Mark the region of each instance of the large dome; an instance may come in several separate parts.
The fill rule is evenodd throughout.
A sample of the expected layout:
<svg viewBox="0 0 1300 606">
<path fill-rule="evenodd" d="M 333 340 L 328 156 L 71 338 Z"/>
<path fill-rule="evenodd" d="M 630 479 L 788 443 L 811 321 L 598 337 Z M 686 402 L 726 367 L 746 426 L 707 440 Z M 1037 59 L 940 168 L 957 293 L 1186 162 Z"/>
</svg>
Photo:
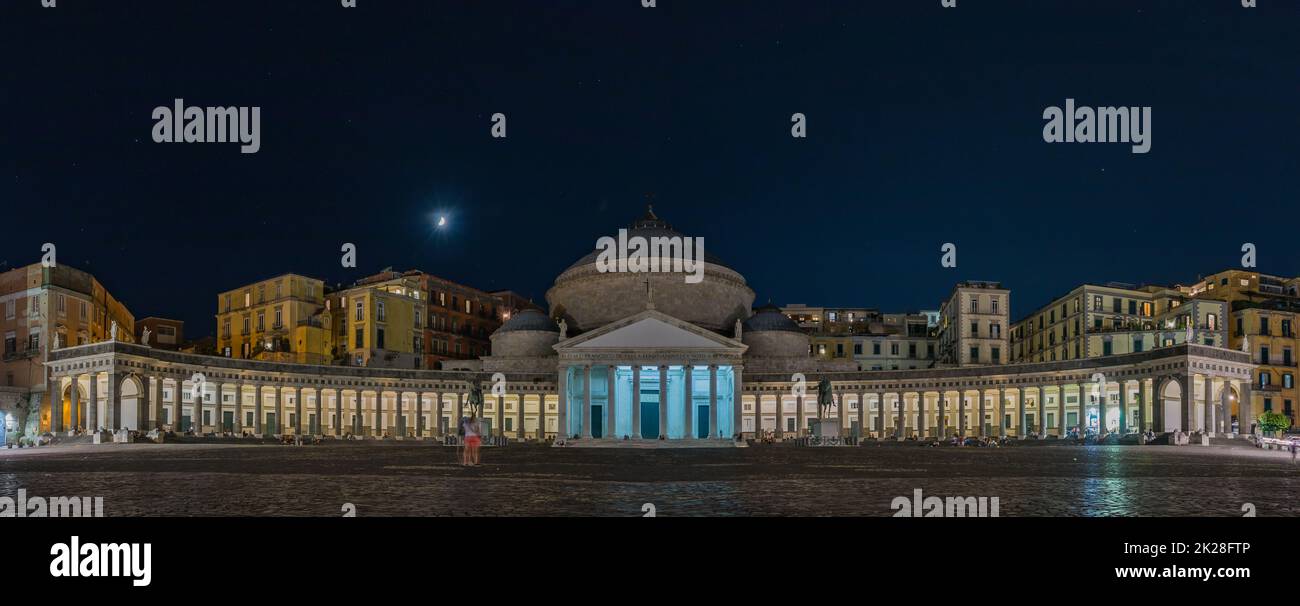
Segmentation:
<svg viewBox="0 0 1300 606">
<path fill-rule="evenodd" d="M 755 296 L 742 275 L 728 267 L 709 251 L 705 242 L 703 280 L 697 283 L 687 283 L 682 273 L 600 272 L 597 263 L 601 250 L 594 249 L 563 272 L 546 295 L 552 317 L 566 319 L 571 334 L 584 332 L 643 311 L 651 299 L 656 310 L 705 328 L 730 334 L 737 319 L 746 320 Z M 651 211 L 628 227 L 627 238 L 670 238 L 685 237 Z M 607 235 L 617 238 L 617 232 Z"/>
</svg>

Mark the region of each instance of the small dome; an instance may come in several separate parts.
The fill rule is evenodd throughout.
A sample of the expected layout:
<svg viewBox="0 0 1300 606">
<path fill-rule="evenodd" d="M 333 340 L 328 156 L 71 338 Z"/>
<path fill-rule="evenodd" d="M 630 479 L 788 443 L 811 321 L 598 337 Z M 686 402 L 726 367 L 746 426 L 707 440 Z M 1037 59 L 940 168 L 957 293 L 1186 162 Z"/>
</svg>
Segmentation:
<svg viewBox="0 0 1300 606">
<path fill-rule="evenodd" d="M 753 315 L 742 324 L 744 332 L 759 331 L 782 331 L 802 333 L 803 332 L 795 322 L 781 311 L 779 307 L 770 303 L 757 309 Z"/>
<path fill-rule="evenodd" d="M 511 318 L 498 329 L 496 333 L 519 331 L 534 331 L 559 332 L 558 325 L 546 315 L 537 310 L 527 309 L 512 314 Z"/>
</svg>

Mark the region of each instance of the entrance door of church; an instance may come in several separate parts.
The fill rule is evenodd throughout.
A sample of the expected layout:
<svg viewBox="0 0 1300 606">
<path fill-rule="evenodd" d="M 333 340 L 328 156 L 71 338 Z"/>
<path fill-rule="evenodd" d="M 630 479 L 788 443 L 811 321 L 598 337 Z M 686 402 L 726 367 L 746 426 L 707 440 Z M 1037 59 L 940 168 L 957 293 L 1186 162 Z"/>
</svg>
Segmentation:
<svg viewBox="0 0 1300 606">
<path fill-rule="evenodd" d="M 592 404 L 591 409 L 591 418 L 592 426 L 591 431 L 593 438 L 599 438 L 603 437 L 604 431 L 603 405 Z"/>
<path fill-rule="evenodd" d="M 697 407 L 697 417 L 695 425 L 697 429 L 697 438 L 709 438 L 711 429 L 709 426 L 709 407 L 706 405 Z"/>
<path fill-rule="evenodd" d="M 659 435 L 659 410 L 657 401 L 647 401 L 643 399 L 641 403 L 641 434 L 644 439 L 658 439 Z"/>
</svg>

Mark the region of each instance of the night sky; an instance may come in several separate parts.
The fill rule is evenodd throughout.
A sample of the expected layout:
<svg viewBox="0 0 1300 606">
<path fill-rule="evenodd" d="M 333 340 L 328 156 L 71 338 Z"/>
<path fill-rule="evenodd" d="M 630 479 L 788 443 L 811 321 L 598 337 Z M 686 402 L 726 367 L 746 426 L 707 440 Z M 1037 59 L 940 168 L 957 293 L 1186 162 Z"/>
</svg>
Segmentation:
<svg viewBox="0 0 1300 606">
<path fill-rule="evenodd" d="M 288 271 L 345 283 L 383 268 L 420 269 L 487 290 L 514 289 L 541 301 L 557 273 L 643 213 L 649 193 L 659 215 L 743 273 L 761 302 L 878 307 L 889 312 L 936 307 L 958 279 L 1000 280 L 1013 291 L 1013 320 L 1082 282 L 1182 283 L 1238 264 L 1243 241 L 1258 245 L 1261 272 L 1300 275 L 1296 243 L 1297 166 L 1300 162 L 1300 1 L 1259 0 L 1260 8 L 1242 9 L 1239 1 L 960 0 L 957 9 L 942 9 L 939 0 L 772 1 L 661 0 L 648 10 L 638 0 L 542 1 L 360 0 L 358 9 L 342 9 L 337 0 L 59 0 L 57 9 L 42 9 L 39 0 L 3 0 L 0 4 L 0 209 L 0 271 L 39 261 L 42 242 L 56 243 L 60 262 L 93 272 L 135 315 L 180 317 L 190 338 L 213 333 L 217 292 Z M 261 152 L 241 155 L 237 144 L 158 144 L 151 140 L 152 110 L 179 97 L 196 106 L 261 106 Z M 1126 144 L 1046 144 L 1042 110 L 1069 97 L 1081 105 L 1152 106 L 1152 151 L 1134 155 Z M 940 245 L 958 244 L 958 268 L 940 268 Z M 358 269 L 339 267 L 343 242 L 358 245 Z M 491 114 L 507 114 L 508 139 L 490 138 Z M 808 115 L 808 139 L 790 137 L 790 115 Z M 447 230 L 432 228 L 437 212 L 450 216 Z"/>
</svg>

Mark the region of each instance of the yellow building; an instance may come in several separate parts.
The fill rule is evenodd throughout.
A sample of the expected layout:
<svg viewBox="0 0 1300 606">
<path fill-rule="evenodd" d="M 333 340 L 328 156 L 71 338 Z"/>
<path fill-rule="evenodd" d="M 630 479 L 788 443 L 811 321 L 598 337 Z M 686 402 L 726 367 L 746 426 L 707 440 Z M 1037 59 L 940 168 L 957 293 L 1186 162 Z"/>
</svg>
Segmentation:
<svg viewBox="0 0 1300 606">
<path fill-rule="evenodd" d="M 1134 353 L 1187 342 L 1187 326 L 1191 326 L 1192 342 L 1220 348 L 1227 346 L 1228 340 L 1225 323 L 1228 307 L 1226 302 L 1208 297 L 1193 297 L 1191 287 L 1138 286 L 1113 282 L 1099 285 L 1084 284 L 1057 298 L 1014 324 L 1011 331 L 1011 362 L 1045 362 Z"/>
<path fill-rule="evenodd" d="M 0 362 L 0 384 L 12 399 L 0 402 L 0 415 L 14 415 L 16 433 L 33 434 L 46 431 L 61 431 L 74 427 L 70 409 L 65 403 L 61 417 L 52 419 L 44 364 L 51 350 L 109 340 L 115 323 L 118 341 L 134 342 L 135 319 L 123 304 L 114 298 L 92 274 L 63 265 L 48 268 L 38 263 L 0 273 L 0 333 L 4 334 L 3 358 Z"/>
<path fill-rule="evenodd" d="M 331 294 L 330 305 L 339 309 L 338 330 L 340 349 L 346 351 L 348 365 L 419 369 L 423 367 L 423 336 L 428 295 L 421 288 L 421 278 L 417 275 L 407 275 L 386 271 L 359 281 L 353 287 Z"/>
<path fill-rule="evenodd" d="M 285 274 L 218 294 L 217 333 L 217 352 L 222 356 L 241 359 L 254 359 L 309 364 L 329 364 L 334 358 L 332 352 L 334 347 L 333 312 L 326 308 L 324 283 L 320 280 L 296 274 Z"/>
<path fill-rule="evenodd" d="M 1251 353 L 1253 363 L 1259 365 L 1252 382 L 1253 420 L 1264 412 L 1279 412 L 1296 421 L 1295 406 L 1300 394 L 1296 388 L 1297 354 L 1300 350 L 1300 334 L 1297 330 L 1297 321 L 1300 317 L 1300 279 L 1279 277 L 1246 270 L 1227 270 L 1209 276 L 1191 287 L 1191 292 L 1198 297 L 1211 297 L 1228 301 L 1231 307 L 1231 319 L 1228 323 L 1230 348 Z"/>
</svg>

